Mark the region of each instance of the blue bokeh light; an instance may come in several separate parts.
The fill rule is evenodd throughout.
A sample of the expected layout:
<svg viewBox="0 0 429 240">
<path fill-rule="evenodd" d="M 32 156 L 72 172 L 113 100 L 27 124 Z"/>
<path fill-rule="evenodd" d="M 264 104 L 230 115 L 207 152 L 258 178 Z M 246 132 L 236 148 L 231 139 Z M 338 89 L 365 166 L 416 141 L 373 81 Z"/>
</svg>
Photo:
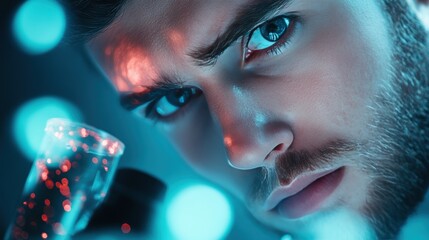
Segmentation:
<svg viewBox="0 0 429 240">
<path fill-rule="evenodd" d="M 280 240 L 293 240 L 293 237 L 291 236 L 292 235 L 286 234 L 282 236 Z"/>
<path fill-rule="evenodd" d="M 169 228 L 176 239 L 190 240 L 203 239 L 208 240 L 223 239 L 229 232 L 231 230 L 233 219 L 232 207 L 226 197 L 219 191 L 211 187 L 204 185 L 193 185 L 185 188 L 178 192 L 172 200 L 167 210 L 167 219 Z"/>
<path fill-rule="evenodd" d="M 21 5 L 16 14 L 13 21 L 13 32 L 18 42 L 25 51 L 31 54 L 39 54 L 47 52 L 57 46 L 64 34 L 66 27 L 66 16 L 63 8 L 56 0 L 28 0 Z"/>
<path fill-rule="evenodd" d="M 28 101 L 21 106 L 14 115 L 13 124 L 13 135 L 18 147 L 27 158 L 31 161 L 33 161 L 37 153 L 44 134 L 44 130 L 47 120 L 54 117 L 70 119 L 76 121 L 82 121 L 82 116 L 79 110 L 72 104 L 60 98 L 47 96 Z"/>
</svg>

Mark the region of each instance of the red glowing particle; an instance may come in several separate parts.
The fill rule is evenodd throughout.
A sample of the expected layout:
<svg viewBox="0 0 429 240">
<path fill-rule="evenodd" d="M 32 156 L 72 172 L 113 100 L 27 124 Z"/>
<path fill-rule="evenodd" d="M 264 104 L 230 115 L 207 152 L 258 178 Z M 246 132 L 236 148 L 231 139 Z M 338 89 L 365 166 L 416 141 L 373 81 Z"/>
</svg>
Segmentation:
<svg viewBox="0 0 429 240">
<path fill-rule="evenodd" d="M 46 181 L 48 178 L 48 172 L 49 174 L 48 170 L 46 170 L 42 172 L 41 177 L 43 181 Z"/>
<path fill-rule="evenodd" d="M 71 204 L 69 200 L 64 200 L 62 204 L 64 209 L 64 211 L 69 212 L 71 211 Z"/>
<path fill-rule="evenodd" d="M 61 166 L 61 169 L 64 173 L 70 170 L 71 166 L 71 162 L 67 159 L 65 160 L 64 161 Z"/>
<path fill-rule="evenodd" d="M 88 133 L 86 129 L 85 128 L 81 128 L 80 131 L 80 135 L 84 138 L 88 136 Z"/>
<path fill-rule="evenodd" d="M 57 175 L 60 175 L 61 173 L 61 171 L 59 170 L 57 170 L 55 171 Z"/>
<path fill-rule="evenodd" d="M 129 224 L 127 223 L 123 223 L 121 226 L 121 231 L 125 234 L 129 233 L 131 230 L 131 228 Z"/>
<path fill-rule="evenodd" d="M 61 181 L 62 184 L 64 185 L 68 185 L 68 179 L 66 178 L 62 178 Z"/>
<path fill-rule="evenodd" d="M 63 185 L 59 182 L 56 182 L 55 185 L 57 188 L 61 188 L 62 186 Z"/>
<path fill-rule="evenodd" d="M 50 206 L 51 203 L 49 199 L 45 199 L 44 203 L 45 203 L 46 206 Z"/>
<path fill-rule="evenodd" d="M 116 149 L 113 147 L 109 147 L 108 149 L 109 153 L 113 155 L 115 153 Z"/>
<path fill-rule="evenodd" d="M 42 221 L 47 222 L 48 220 L 48 216 L 46 214 L 42 214 L 41 217 Z"/>
<path fill-rule="evenodd" d="M 83 147 L 84 151 L 88 152 L 89 148 L 90 147 L 86 144 L 82 144 L 82 149 Z"/>
<path fill-rule="evenodd" d="M 103 164 L 106 165 L 108 164 L 108 160 L 104 158 L 102 161 Z"/>
<path fill-rule="evenodd" d="M 68 197 L 70 197 L 70 190 L 68 186 L 64 185 L 62 185 L 61 189 L 60 187 L 60 192 L 63 196 Z"/>
<path fill-rule="evenodd" d="M 104 169 L 107 173 L 108 171 L 108 167 L 106 166 L 104 166 Z"/>
<path fill-rule="evenodd" d="M 92 135 L 97 142 L 100 142 L 101 141 L 101 137 L 95 132 L 91 132 L 94 133 Z"/>
<path fill-rule="evenodd" d="M 37 160 L 37 168 L 42 169 L 42 170 L 46 168 L 46 167 L 42 159 L 38 159 L 40 160 Z"/>
<path fill-rule="evenodd" d="M 30 196 L 33 200 L 36 196 L 35 193 L 31 193 Z"/>
<path fill-rule="evenodd" d="M 66 165 L 62 165 L 61 168 L 61 169 L 63 172 L 67 172 L 69 169 L 70 168 Z"/>
<path fill-rule="evenodd" d="M 48 234 L 44 232 L 41 234 L 41 236 L 43 239 L 47 239 L 48 238 Z"/>
<path fill-rule="evenodd" d="M 54 225 L 53 223 L 53 229 L 55 233 L 60 235 L 64 235 L 65 233 L 63 226 L 59 223 L 55 223 Z"/>
<path fill-rule="evenodd" d="M 101 144 L 103 145 L 101 146 L 107 146 L 108 142 L 107 140 L 103 140 Z"/>
<path fill-rule="evenodd" d="M 55 132 L 54 135 L 56 137 L 59 139 L 63 139 L 62 138 L 64 134 L 65 133 L 59 132 Z"/>
<path fill-rule="evenodd" d="M 93 157 L 92 160 L 93 163 L 96 164 L 98 163 L 98 159 L 95 157 Z"/>
<path fill-rule="evenodd" d="M 28 208 L 31 209 L 33 209 L 35 205 L 35 203 L 33 202 L 29 202 L 28 204 Z"/>
<path fill-rule="evenodd" d="M 28 204 L 26 200 L 25 202 L 24 200 L 23 205 L 27 205 Z"/>
<path fill-rule="evenodd" d="M 52 189 L 54 186 L 54 184 L 52 180 L 47 180 L 45 183 L 45 184 L 48 189 Z"/>
<path fill-rule="evenodd" d="M 64 207 L 64 211 L 69 212 L 71 211 L 71 206 L 69 205 L 65 205 Z"/>
</svg>

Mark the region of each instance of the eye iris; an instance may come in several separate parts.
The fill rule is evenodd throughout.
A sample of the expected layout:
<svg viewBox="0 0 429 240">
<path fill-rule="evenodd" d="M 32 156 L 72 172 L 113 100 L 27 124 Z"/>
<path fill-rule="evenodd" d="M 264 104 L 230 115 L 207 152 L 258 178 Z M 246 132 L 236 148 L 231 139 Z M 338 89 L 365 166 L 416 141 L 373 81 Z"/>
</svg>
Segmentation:
<svg viewBox="0 0 429 240">
<path fill-rule="evenodd" d="M 180 107 L 186 104 L 191 96 L 192 94 L 192 92 L 188 89 L 179 89 L 177 90 L 176 90 L 167 95 L 166 96 L 167 99 L 169 103 L 175 106 Z"/>
<path fill-rule="evenodd" d="M 260 31 L 263 38 L 268 41 L 274 42 L 278 40 L 285 32 L 288 26 L 288 24 L 287 19 L 286 19 L 282 17 L 281 18 L 277 18 L 270 21 L 260 27 Z"/>
</svg>

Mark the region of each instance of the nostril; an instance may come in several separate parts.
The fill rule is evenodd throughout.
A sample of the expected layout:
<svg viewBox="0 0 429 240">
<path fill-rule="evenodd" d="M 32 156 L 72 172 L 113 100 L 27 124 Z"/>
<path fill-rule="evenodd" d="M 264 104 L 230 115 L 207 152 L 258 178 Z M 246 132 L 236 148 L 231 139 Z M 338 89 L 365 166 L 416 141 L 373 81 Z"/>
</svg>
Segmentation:
<svg viewBox="0 0 429 240">
<path fill-rule="evenodd" d="M 275 152 L 279 152 L 283 150 L 284 144 L 282 143 L 283 144 L 279 144 L 271 150 L 271 152 L 267 154 L 264 160 L 267 160 L 272 153 Z"/>
<path fill-rule="evenodd" d="M 283 144 L 279 144 L 271 151 L 281 151 L 283 148 L 284 144 L 282 143 Z"/>
</svg>

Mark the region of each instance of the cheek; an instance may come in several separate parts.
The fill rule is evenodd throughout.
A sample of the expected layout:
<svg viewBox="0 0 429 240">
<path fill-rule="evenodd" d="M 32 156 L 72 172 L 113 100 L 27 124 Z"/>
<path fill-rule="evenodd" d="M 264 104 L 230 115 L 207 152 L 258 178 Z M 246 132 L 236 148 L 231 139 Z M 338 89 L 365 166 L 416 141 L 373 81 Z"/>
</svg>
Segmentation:
<svg viewBox="0 0 429 240">
<path fill-rule="evenodd" d="M 222 136 L 220 129 L 214 122 L 209 112 L 205 101 L 200 99 L 193 110 L 188 112 L 185 116 L 172 126 L 165 129 L 167 135 L 173 143 L 179 152 L 191 167 L 198 173 L 209 180 L 227 190 L 238 198 L 244 200 L 245 194 L 250 188 L 257 170 L 251 171 L 242 171 L 231 167 L 228 162 Z"/>
<path fill-rule="evenodd" d="M 207 150 L 213 151 L 211 149 L 219 145 L 218 143 L 220 137 L 216 137 L 211 118 L 206 105 L 200 98 L 194 104 L 193 109 L 181 117 L 171 125 L 164 128 L 164 130 L 178 150 L 190 165 L 198 171 L 204 171 L 214 162 L 209 160 L 217 155 L 208 154 Z"/>
<path fill-rule="evenodd" d="M 315 140 L 318 136 L 321 140 L 329 138 L 364 138 L 366 134 L 366 127 L 370 117 L 368 107 L 372 102 L 372 98 L 376 92 L 378 84 L 384 79 L 388 78 L 389 49 L 385 47 L 389 45 L 386 38 L 380 37 L 385 28 L 379 28 L 380 33 L 376 34 L 370 29 L 356 27 L 351 21 L 331 22 L 346 18 L 340 13 L 336 13 L 331 16 L 333 20 L 322 23 L 310 23 L 305 33 L 308 37 L 295 49 L 287 56 L 282 56 L 281 61 L 286 62 L 281 74 L 279 68 L 275 69 L 280 77 L 276 87 L 270 90 L 284 97 L 277 107 L 286 106 L 286 112 L 291 113 L 296 131 L 301 132 L 297 136 L 295 143 L 308 138 Z"/>
</svg>

